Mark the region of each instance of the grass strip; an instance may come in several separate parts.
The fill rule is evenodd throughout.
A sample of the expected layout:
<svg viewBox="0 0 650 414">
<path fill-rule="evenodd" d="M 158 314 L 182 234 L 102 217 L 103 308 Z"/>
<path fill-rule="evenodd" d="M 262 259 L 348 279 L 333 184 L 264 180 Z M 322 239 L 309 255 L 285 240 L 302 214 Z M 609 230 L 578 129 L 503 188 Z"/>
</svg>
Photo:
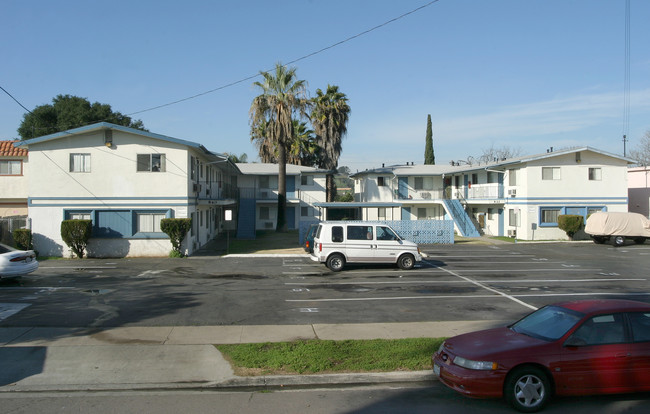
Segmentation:
<svg viewBox="0 0 650 414">
<path fill-rule="evenodd" d="M 431 356 L 445 338 L 412 338 L 389 340 L 382 339 L 368 340 L 345 340 L 341 341 L 323 340 L 311 340 L 270 343 L 216 345 L 217 348 L 232 365 L 236 374 L 241 376 L 299 374 L 362 372 L 380 372 L 426 370 L 431 368 Z"/>
</svg>

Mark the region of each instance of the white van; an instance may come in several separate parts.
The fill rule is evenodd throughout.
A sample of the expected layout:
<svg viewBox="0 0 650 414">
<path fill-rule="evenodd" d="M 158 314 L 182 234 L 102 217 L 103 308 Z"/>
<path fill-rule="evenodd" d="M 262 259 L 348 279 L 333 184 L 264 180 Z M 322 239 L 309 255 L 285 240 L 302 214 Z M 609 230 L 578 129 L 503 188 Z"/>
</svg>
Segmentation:
<svg viewBox="0 0 650 414">
<path fill-rule="evenodd" d="M 311 255 L 311 260 L 326 264 L 329 269 L 336 272 L 342 270 L 346 263 L 396 263 L 400 268 L 405 270 L 412 269 L 416 262 L 422 261 L 422 255 L 417 244 L 403 239 L 391 228 L 384 224 L 364 222 L 321 222 L 317 230 L 314 240 L 314 249 Z"/>
</svg>

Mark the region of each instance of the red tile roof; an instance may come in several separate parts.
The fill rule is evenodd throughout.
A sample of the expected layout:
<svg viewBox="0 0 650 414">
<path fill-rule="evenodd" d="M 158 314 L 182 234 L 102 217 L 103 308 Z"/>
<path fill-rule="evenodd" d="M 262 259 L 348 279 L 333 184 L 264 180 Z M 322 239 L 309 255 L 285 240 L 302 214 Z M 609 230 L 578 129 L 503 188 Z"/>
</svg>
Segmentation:
<svg viewBox="0 0 650 414">
<path fill-rule="evenodd" d="M 18 148 L 13 145 L 15 141 L 0 141 L 0 156 L 11 157 L 26 157 L 28 154 L 28 150 L 23 148 Z"/>
</svg>

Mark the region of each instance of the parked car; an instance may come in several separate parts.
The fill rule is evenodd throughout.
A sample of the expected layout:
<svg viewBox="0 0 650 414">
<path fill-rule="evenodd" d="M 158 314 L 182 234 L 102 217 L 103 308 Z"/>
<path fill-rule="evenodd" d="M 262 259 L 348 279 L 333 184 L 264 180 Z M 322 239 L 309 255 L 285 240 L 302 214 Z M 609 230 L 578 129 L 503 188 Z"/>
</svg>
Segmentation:
<svg viewBox="0 0 650 414">
<path fill-rule="evenodd" d="M 391 228 L 385 224 L 366 222 L 323 222 L 319 224 L 314 240 L 314 250 L 311 254 L 311 259 L 318 262 L 325 263 L 329 269 L 336 272 L 342 270 L 346 263 L 396 263 L 401 269 L 408 270 L 413 268 L 417 262 L 422 261 L 422 255 L 417 244 L 403 239 Z"/>
<path fill-rule="evenodd" d="M 432 355 L 433 370 L 443 384 L 460 393 L 472 397 L 504 397 L 520 412 L 534 412 L 542 409 L 552 395 L 576 395 L 639 392 L 650 391 L 650 304 L 624 300 L 588 300 L 560 303 L 546 306 L 532 313 L 510 326 L 464 334 L 445 340 L 436 353 Z"/>
<path fill-rule="evenodd" d="M 25 251 L 15 249 L 9 246 L 0 243 L 0 279 L 13 278 L 25 275 L 35 271 L 38 267 L 38 262 L 34 251 L 30 250 Z"/>
<path fill-rule="evenodd" d="M 625 242 L 627 238 L 632 239 L 635 243 L 640 244 L 644 243 L 646 239 L 650 237 L 650 220 L 641 214 L 628 212 L 597 212 L 588 217 L 585 227 L 585 233 L 589 234 L 595 243 L 600 244 L 611 241 L 614 246 L 622 246 Z"/>
<path fill-rule="evenodd" d="M 318 228 L 318 224 L 311 224 L 308 229 L 305 235 L 304 244 L 303 242 L 303 247 L 305 251 L 311 254 L 313 251 L 314 237 Z"/>
</svg>

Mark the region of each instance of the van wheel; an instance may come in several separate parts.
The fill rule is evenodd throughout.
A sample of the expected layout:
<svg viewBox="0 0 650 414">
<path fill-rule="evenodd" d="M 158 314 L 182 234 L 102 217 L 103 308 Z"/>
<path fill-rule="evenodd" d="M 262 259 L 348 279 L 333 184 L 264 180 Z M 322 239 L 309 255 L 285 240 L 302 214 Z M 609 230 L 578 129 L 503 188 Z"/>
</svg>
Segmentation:
<svg viewBox="0 0 650 414">
<path fill-rule="evenodd" d="M 613 238 L 613 242 L 612 242 L 615 247 L 620 247 L 624 245 L 625 243 L 625 237 L 623 236 L 614 236 Z"/>
<path fill-rule="evenodd" d="M 331 271 L 336 272 L 340 271 L 344 268 L 345 260 L 343 256 L 339 254 L 334 254 L 330 256 L 329 256 L 326 263 L 327 266 Z"/>
<path fill-rule="evenodd" d="M 635 238 L 634 241 L 637 244 L 641 244 L 645 243 L 646 239 L 645 237 L 637 237 L 639 238 Z"/>
<path fill-rule="evenodd" d="M 415 264 L 415 260 L 413 256 L 410 254 L 402 254 L 404 255 L 400 256 L 397 263 L 400 269 L 405 270 L 409 270 L 413 268 Z"/>
</svg>

